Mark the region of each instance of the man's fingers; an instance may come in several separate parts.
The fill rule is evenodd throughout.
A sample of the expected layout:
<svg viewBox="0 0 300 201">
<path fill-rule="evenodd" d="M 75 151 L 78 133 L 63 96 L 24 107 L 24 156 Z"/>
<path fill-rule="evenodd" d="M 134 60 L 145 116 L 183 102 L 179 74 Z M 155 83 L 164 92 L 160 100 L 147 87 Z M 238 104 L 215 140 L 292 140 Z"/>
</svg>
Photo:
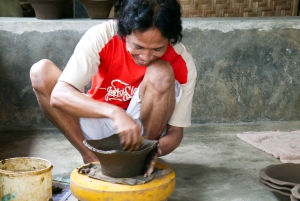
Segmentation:
<svg viewBox="0 0 300 201">
<path fill-rule="evenodd" d="M 152 161 L 145 175 L 147 175 L 144 177 L 148 177 L 151 176 L 152 171 L 153 172 L 155 164 L 157 163 L 153 161 Z"/>
<path fill-rule="evenodd" d="M 139 140 L 139 144 L 138 142 L 136 149 L 137 151 L 140 150 L 140 149 L 143 144 L 145 139 L 144 136 L 141 136 Z"/>
<path fill-rule="evenodd" d="M 139 149 L 141 145 L 141 137 L 139 133 L 135 135 L 131 135 L 132 141 L 131 148 L 130 146 L 130 151 L 135 151 L 139 150 Z"/>
<path fill-rule="evenodd" d="M 157 151 L 160 157 L 162 154 L 162 152 L 159 146 L 159 143 L 157 146 Z"/>
<path fill-rule="evenodd" d="M 141 142 L 143 142 L 143 138 L 140 135 L 140 133 L 132 134 L 132 133 L 130 134 L 120 134 L 121 138 L 120 137 L 121 141 L 120 141 L 123 146 L 123 150 L 126 151 L 138 151 L 142 145 Z"/>
<path fill-rule="evenodd" d="M 131 146 L 130 145 L 127 151 L 138 151 L 139 150 L 141 145 L 140 142 L 141 141 L 135 141 L 135 142 L 130 144 Z"/>
<path fill-rule="evenodd" d="M 127 134 L 123 134 L 124 141 L 123 146 L 124 146 L 123 149 L 125 151 L 129 151 L 130 150 L 131 140 L 130 142 L 131 138 L 130 140 L 130 135 Z"/>
<path fill-rule="evenodd" d="M 120 144 L 124 146 L 125 144 L 124 137 L 121 135 L 119 135 L 120 139 Z"/>
<path fill-rule="evenodd" d="M 124 151 L 136 151 L 140 149 L 141 143 L 142 140 L 140 135 L 139 134 L 137 135 L 133 135 L 125 134 L 126 137 L 122 144 L 123 144 L 124 147 L 123 148 Z M 124 134 L 123 135 L 124 137 Z"/>
<path fill-rule="evenodd" d="M 141 141 L 141 135 L 140 137 L 141 131 L 141 126 L 138 124 L 133 120 L 133 122 L 129 123 L 129 124 L 122 121 L 120 122 L 115 122 L 116 124 L 115 126 L 116 130 L 120 137 L 120 142 L 123 146 L 123 150 L 126 151 L 135 151 L 139 150 Z"/>
<path fill-rule="evenodd" d="M 152 159 L 146 172 L 144 175 L 144 177 L 146 177 L 151 176 L 151 175 L 154 170 L 156 162 L 158 157 L 158 153 L 156 153 Z"/>
<path fill-rule="evenodd" d="M 139 148 L 143 145 L 144 141 L 144 137 L 139 137 L 134 149 L 134 151 L 137 151 L 141 149 Z"/>
</svg>

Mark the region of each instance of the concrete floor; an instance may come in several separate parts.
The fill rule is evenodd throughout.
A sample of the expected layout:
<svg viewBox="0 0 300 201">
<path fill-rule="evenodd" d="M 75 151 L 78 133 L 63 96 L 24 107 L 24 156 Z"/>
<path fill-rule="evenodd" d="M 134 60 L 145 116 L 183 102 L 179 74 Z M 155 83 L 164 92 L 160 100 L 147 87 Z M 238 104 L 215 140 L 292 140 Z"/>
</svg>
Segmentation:
<svg viewBox="0 0 300 201">
<path fill-rule="evenodd" d="M 277 129 L 281 131 L 296 130 L 300 129 L 300 122 L 270 122 L 264 123 L 260 122 L 258 123 L 236 124 L 214 124 L 194 125 L 186 129 L 184 138 L 180 146 L 172 153 L 163 157 L 158 161 L 169 166 L 176 172 L 176 188 L 174 194 L 170 197 L 169 201 L 273 201 L 277 200 L 270 192 L 263 187 L 259 185 L 259 170 L 271 164 L 275 164 L 280 163 L 280 161 L 242 141 L 236 137 L 236 133 L 248 131 L 269 131 Z M 40 157 L 50 160 L 54 166 L 53 171 L 53 179 L 68 179 L 71 171 L 83 163 L 79 154 L 58 130 L 49 129 L 51 130 L 25 131 L 0 131 L 0 160 L 6 158 L 26 156 Z M 68 200 L 75 200 L 73 197 Z"/>
</svg>

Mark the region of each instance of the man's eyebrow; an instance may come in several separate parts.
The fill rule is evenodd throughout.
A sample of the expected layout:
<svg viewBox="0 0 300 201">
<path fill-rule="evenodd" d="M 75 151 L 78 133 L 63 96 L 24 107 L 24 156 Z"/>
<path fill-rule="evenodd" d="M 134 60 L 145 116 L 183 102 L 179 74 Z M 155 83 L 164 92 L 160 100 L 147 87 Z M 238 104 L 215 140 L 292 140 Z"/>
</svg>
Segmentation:
<svg viewBox="0 0 300 201">
<path fill-rule="evenodd" d="M 137 44 L 133 43 L 136 47 L 144 48 L 144 47 Z"/>
<path fill-rule="evenodd" d="M 139 48 L 146 48 L 137 44 L 133 43 L 133 45 Z M 152 48 L 153 49 L 161 49 L 165 47 L 164 44 L 163 46 Z"/>
</svg>

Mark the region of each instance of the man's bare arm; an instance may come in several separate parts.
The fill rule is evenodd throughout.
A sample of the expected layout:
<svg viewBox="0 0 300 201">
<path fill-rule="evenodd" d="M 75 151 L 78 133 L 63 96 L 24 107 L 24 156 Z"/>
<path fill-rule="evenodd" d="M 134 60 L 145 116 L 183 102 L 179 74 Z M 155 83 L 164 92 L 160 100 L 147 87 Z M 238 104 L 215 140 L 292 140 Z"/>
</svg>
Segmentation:
<svg viewBox="0 0 300 201">
<path fill-rule="evenodd" d="M 70 114 L 78 117 L 97 118 L 111 118 L 114 122 L 114 126 L 121 139 L 121 143 L 124 145 L 124 149 L 129 151 L 138 150 L 140 147 L 141 136 L 140 135 L 141 131 L 141 127 L 121 108 L 111 104 L 98 101 L 92 99 L 88 97 L 66 82 L 58 81 L 51 94 L 50 103 L 52 107 L 62 110 Z"/>
</svg>

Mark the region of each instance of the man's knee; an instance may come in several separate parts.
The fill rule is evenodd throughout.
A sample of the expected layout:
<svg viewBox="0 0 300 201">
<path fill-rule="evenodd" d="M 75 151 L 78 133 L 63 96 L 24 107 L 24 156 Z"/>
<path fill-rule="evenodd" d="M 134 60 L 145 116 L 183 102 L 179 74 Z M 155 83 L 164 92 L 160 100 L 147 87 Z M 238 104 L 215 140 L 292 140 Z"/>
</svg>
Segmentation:
<svg viewBox="0 0 300 201">
<path fill-rule="evenodd" d="M 149 83 L 153 88 L 159 92 L 164 92 L 164 91 L 172 89 L 173 90 L 175 80 L 174 75 L 173 69 L 169 63 L 161 60 L 157 60 L 148 66 L 147 69 L 145 77 L 147 84 L 146 82 L 147 86 Z"/>
<path fill-rule="evenodd" d="M 34 64 L 33 65 L 30 70 L 30 78 L 33 84 L 37 82 L 40 78 L 45 70 L 46 70 L 46 66 L 50 64 L 51 61 L 46 59 L 43 59 L 39 61 Z"/>
<path fill-rule="evenodd" d="M 51 61 L 47 59 L 42 59 L 33 65 L 30 70 L 30 77 L 32 85 L 35 90 L 43 90 L 43 89 L 47 84 L 48 83 L 56 82 L 59 76 L 60 72 L 58 72 L 56 65 Z"/>
</svg>

